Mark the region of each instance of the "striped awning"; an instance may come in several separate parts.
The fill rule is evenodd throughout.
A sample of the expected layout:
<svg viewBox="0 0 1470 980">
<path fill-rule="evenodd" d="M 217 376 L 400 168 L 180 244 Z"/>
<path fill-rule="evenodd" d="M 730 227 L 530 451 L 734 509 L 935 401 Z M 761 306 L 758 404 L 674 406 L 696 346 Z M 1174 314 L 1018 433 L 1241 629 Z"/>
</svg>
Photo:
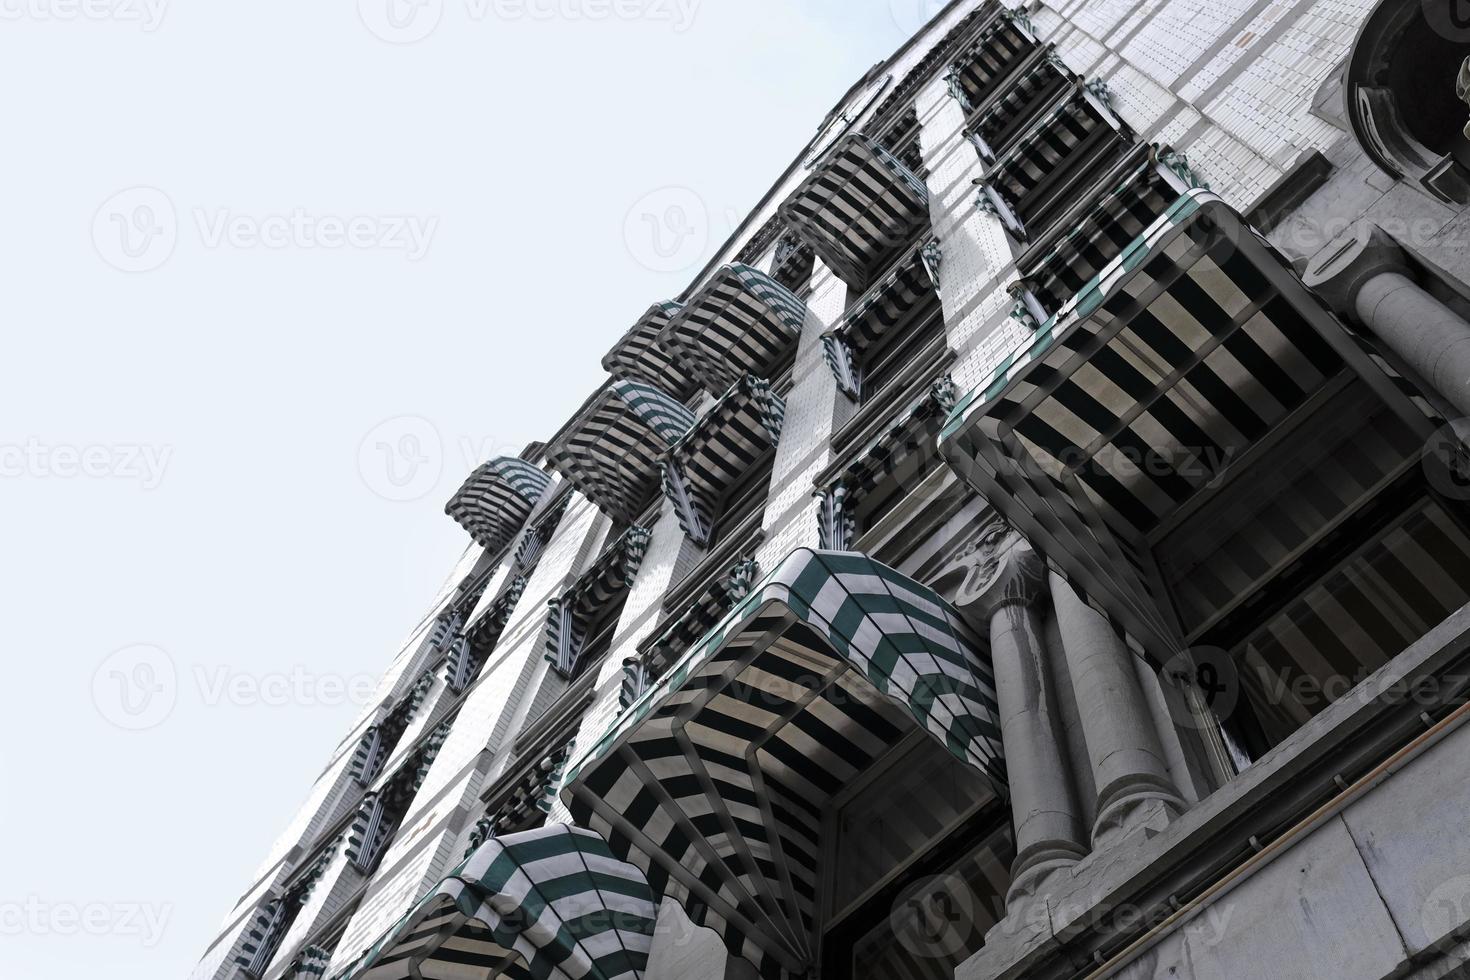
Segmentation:
<svg viewBox="0 0 1470 980">
<path fill-rule="evenodd" d="M 744 375 L 769 376 L 794 351 L 806 318 L 806 306 L 792 291 L 758 269 L 738 263 L 721 267 L 668 323 L 660 338 L 711 394 L 721 394 Z"/>
<path fill-rule="evenodd" d="M 697 381 L 681 367 L 659 339 L 671 319 L 683 309 L 683 304 L 675 302 L 661 302 L 653 305 L 602 359 L 602 366 L 615 378 L 637 381 L 659 387 L 681 401 L 686 400 L 695 392 Z"/>
<path fill-rule="evenodd" d="M 991 207 L 998 207 L 1007 224 L 1021 237 L 1032 241 L 1062 212 L 1068 186 L 1087 174 L 1108 168 L 1132 142 L 1125 126 L 1109 108 L 1096 85 L 1077 82 L 1073 90 L 1020 135 L 986 173 L 982 181 Z"/>
<path fill-rule="evenodd" d="M 1024 130 L 1034 118 L 1036 113 L 1048 107 L 1077 77 L 1053 54 L 1052 45 L 1037 49 L 1027 59 L 1030 63 L 1013 83 L 992 98 L 966 129 L 966 133 L 987 162 L 993 162 L 1009 141 Z"/>
<path fill-rule="evenodd" d="M 561 744 L 522 773 L 509 788 L 497 793 L 498 803 L 476 825 L 470 837 L 470 851 L 476 849 L 490 838 L 515 832 L 536 817 L 550 812 L 557 790 L 575 745 L 574 738 Z"/>
<path fill-rule="evenodd" d="M 1037 42 L 1026 18 L 1019 12 L 1003 11 L 955 61 L 947 78 L 951 93 L 968 113 L 980 105 L 995 88 L 1036 46 Z"/>
<path fill-rule="evenodd" d="M 545 634 L 545 658 L 565 677 L 573 673 L 590 625 L 595 622 L 600 611 L 623 595 L 636 577 L 646 552 L 651 535 L 648 529 L 636 525 L 629 528 L 603 551 L 591 567 L 585 572 L 559 597 L 550 601 Z"/>
<path fill-rule="evenodd" d="M 1388 405 L 1427 438 L 1434 425 L 1304 285 L 1279 253 L 1214 194 L 1196 189 L 1186 194 L 1075 297 L 1060 316 L 955 408 L 940 440 L 948 462 L 1141 650 L 1164 662 L 1180 649 L 1180 638 L 1162 611 L 1166 602 L 1146 536 L 1215 479 L 1225 464 L 1250 449 L 1347 362 Z"/>
<path fill-rule="evenodd" d="M 308 945 L 301 950 L 294 959 L 291 966 L 284 975 L 287 980 L 313 980 L 324 975 L 332 954 L 330 950 L 317 945 Z"/>
<path fill-rule="evenodd" d="M 550 483 L 550 475 L 523 459 L 503 457 L 493 459 L 477 468 L 445 506 L 446 513 L 468 531 L 473 539 L 488 551 L 497 552 L 509 545 Z"/>
<path fill-rule="evenodd" d="M 896 327 L 907 320 L 917 306 L 937 299 L 941 256 L 937 239 L 930 239 L 917 245 L 847 310 L 837 324 L 822 336 L 826 363 L 844 392 L 856 399 L 860 388 L 859 368 L 868 349 L 883 339 Z"/>
<path fill-rule="evenodd" d="M 614 856 L 606 841 L 596 833 L 560 824 L 486 841 L 363 956 L 338 976 L 338 980 L 473 980 L 504 976 L 513 980 L 640 980 L 645 972 L 657 915 L 657 900 L 640 870 Z"/>
<path fill-rule="evenodd" d="M 630 522 L 637 518 L 658 487 L 660 456 L 694 424 L 694 415 L 687 407 L 660 389 L 638 382 L 618 378 L 610 382 L 546 453 L 551 466 L 597 506 L 617 519 Z"/>
<path fill-rule="evenodd" d="M 853 514 L 862 498 L 882 482 L 908 468 L 915 469 L 915 480 L 922 479 L 922 465 L 937 449 L 938 436 L 957 400 L 957 390 L 951 377 L 947 374 L 934 383 L 908 411 L 900 415 L 894 425 L 876 439 L 841 472 L 837 479 L 816 491 L 822 502 L 819 512 L 819 541 L 822 547 L 842 550 L 850 547 L 856 536 Z"/>
<path fill-rule="evenodd" d="M 706 586 L 687 608 L 648 640 L 640 644 L 638 654 L 624 661 L 624 682 L 620 691 L 620 707 L 627 708 L 634 702 L 702 637 L 715 627 L 736 603 L 747 596 L 759 575 L 759 564 L 751 557 L 735 563 L 727 573 Z"/>
<path fill-rule="evenodd" d="M 887 150 L 868 136 L 852 135 L 844 139 L 781 208 L 781 212 L 812 246 L 825 264 L 850 285 L 863 289 L 929 221 L 928 192 L 924 183 Z"/>
<path fill-rule="evenodd" d="M 778 443 L 784 419 L 785 403 L 771 391 L 768 381 L 748 375 L 736 382 L 699 420 L 689 432 L 670 449 L 663 465 L 664 488 L 686 534 L 700 546 L 707 544 L 714 520 L 719 516 L 721 502 L 731 487 Z"/>
<path fill-rule="evenodd" d="M 655 892 L 680 900 L 695 922 L 718 930 L 729 949 L 755 963 L 763 976 L 800 976 L 813 964 L 823 807 L 916 723 L 961 760 L 1004 787 L 992 673 L 987 657 L 971 643 L 956 613 L 935 593 L 861 554 L 799 550 L 790 555 L 621 717 L 570 769 L 561 795 L 577 821 L 605 835 L 615 852 L 646 870 Z"/>
<path fill-rule="evenodd" d="M 506 625 L 527 584 L 527 578 L 523 575 L 516 575 L 496 597 L 477 609 L 463 629 L 463 634 L 474 642 L 483 645 L 493 642 Z"/>
<path fill-rule="evenodd" d="M 1183 193 L 1195 186 L 1183 180 L 1176 171 L 1160 162 L 1160 153 L 1176 158 L 1166 149 L 1141 145 L 1130 156 L 1116 181 L 1073 226 L 1036 244 L 1032 250 L 1042 254 L 1021 257 L 1022 278 L 1010 288 L 1015 296 L 1031 295 L 1025 302 L 1033 317 L 1039 316 L 1038 325 L 1056 313 L 1166 211 Z"/>
</svg>

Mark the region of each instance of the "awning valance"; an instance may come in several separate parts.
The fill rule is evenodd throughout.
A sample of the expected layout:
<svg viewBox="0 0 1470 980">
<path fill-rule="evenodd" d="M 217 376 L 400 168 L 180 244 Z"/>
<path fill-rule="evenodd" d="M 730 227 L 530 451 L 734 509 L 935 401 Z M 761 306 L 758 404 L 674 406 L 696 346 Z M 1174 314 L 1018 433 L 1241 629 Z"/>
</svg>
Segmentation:
<svg viewBox="0 0 1470 980">
<path fill-rule="evenodd" d="M 721 267 L 710 279 L 668 323 L 661 339 L 713 395 L 723 393 L 743 375 L 769 376 L 794 351 L 806 318 L 806 306 L 793 292 L 763 272 L 741 263 Z"/>
<path fill-rule="evenodd" d="M 951 93 L 968 113 L 978 107 L 1015 68 L 1038 43 L 1024 14 L 1004 10 L 955 61 L 947 78 Z"/>
<path fill-rule="evenodd" d="M 870 281 L 929 221 L 928 192 L 924 183 L 887 150 L 868 136 L 852 135 L 844 139 L 781 208 L 786 220 L 810 242 L 823 262 L 850 285 L 865 289 Z"/>
<path fill-rule="evenodd" d="M 1057 232 L 1034 244 L 1017 262 L 1026 275 L 1011 287 L 1012 292 L 1025 300 L 1028 312 L 1040 325 L 1059 311 L 1129 245 L 1145 232 L 1183 193 L 1197 185 L 1197 180 L 1186 180 L 1180 173 L 1192 175 L 1182 157 L 1165 148 L 1140 145 L 1123 161 L 1106 192 L 1066 229 L 1058 227 Z M 1161 162 L 1166 159 L 1176 162 L 1178 169 Z"/>
<path fill-rule="evenodd" d="M 834 479 L 819 487 L 817 494 L 822 500 L 819 516 L 819 540 L 822 547 L 842 550 L 851 546 L 856 535 L 853 514 L 859 500 L 882 481 L 906 467 L 921 466 L 925 458 L 932 459 L 940 432 L 957 399 L 957 390 L 951 377 L 947 375 L 934 383 L 924 395 L 906 412 L 900 415 L 894 425 L 875 440 Z"/>
<path fill-rule="evenodd" d="M 446 505 L 445 511 L 488 551 L 497 552 L 509 545 L 550 483 L 550 476 L 526 460 L 504 457 L 491 460 L 476 469 Z"/>
<path fill-rule="evenodd" d="M 1038 111 L 1044 110 L 1076 80 L 1076 76 L 1061 63 L 1049 45 L 1032 52 L 1013 83 L 987 101 L 967 128 L 966 133 L 987 163 L 993 162 L 1009 141 L 1024 130 Z"/>
<path fill-rule="evenodd" d="M 518 575 L 509 582 L 501 593 L 478 608 L 463 628 L 463 635 L 480 644 L 492 642 L 505 627 L 513 610 L 523 593 L 527 582 L 527 578 Z"/>
<path fill-rule="evenodd" d="M 595 833 L 559 824 L 487 841 L 355 963 L 337 975 L 338 980 L 464 980 L 502 976 L 518 980 L 640 980 L 645 972 L 657 915 L 656 899 L 640 870 L 614 856 L 606 841 Z"/>
<path fill-rule="evenodd" d="M 1032 240 L 1045 231 L 1051 221 L 1060 216 L 1069 198 L 1068 190 L 1109 169 L 1133 141 L 1127 129 L 1105 102 L 1105 91 L 1096 84 L 1077 81 L 1071 95 L 1064 98 L 1040 118 L 1004 152 L 983 178 L 983 194 L 1019 239 Z"/>
<path fill-rule="evenodd" d="M 539 814 L 549 813 L 559 784 L 574 748 L 574 738 L 559 745 L 523 772 L 508 790 L 499 794 L 488 815 L 477 823 L 475 834 L 481 839 L 472 841 L 477 848 L 486 839 L 514 832 Z"/>
<path fill-rule="evenodd" d="M 953 467 L 1131 640 L 1161 663 L 1179 651 L 1181 640 L 1164 611 L 1163 589 L 1147 538 L 1160 523 L 1217 478 L 1224 465 L 1246 452 L 1346 362 L 1399 414 L 1427 437 L 1433 426 L 1395 382 L 1306 288 L 1284 259 L 1232 209 L 1206 190 L 1187 193 L 1080 292 L 1059 317 L 955 408 L 941 438 L 941 449 Z"/>
<path fill-rule="evenodd" d="M 931 591 L 863 555 L 802 549 L 789 556 L 626 712 L 569 770 L 562 796 L 578 822 L 604 834 L 617 853 L 646 870 L 654 891 L 680 900 L 696 922 L 720 931 L 728 948 L 755 963 L 763 976 L 800 975 L 813 963 L 822 807 L 899 739 L 912 721 L 995 784 L 1004 784 L 991 668 L 950 607 Z"/>
<path fill-rule="evenodd" d="M 301 950 L 294 959 L 290 969 L 285 974 L 286 980 L 313 980 L 324 975 L 331 958 L 331 951 L 317 945 L 308 945 Z"/>
<path fill-rule="evenodd" d="M 702 546 L 706 544 L 722 498 L 779 440 L 785 414 L 784 402 L 772 392 L 767 381 L 747 375 L 735 383 L 667 454 L 663 468 L 665 493 L 673 504 L 685 534 Z"/>
<path fill-rule="evenodd" d="M 650 531 L 635 524 L 604 549 L 592 566 L 563 594 L 550 602 L 545 638 L 545 658 L 564 676 L 570 677 L 574 671 L 590 626 L 596 621 L 600 612 L 626 592 L 636 577 L 650 540 Z"/>
<path fill-rule="evenodd" d="M 650 384 L 667 392 L 680 401 L 688 400 L 696 388 L 696 380 L 684 370 L 661 344 L 659 338 L 672 318 L 683 309 L 683 304 L 675 302 L 655 303 L 602 359 L 602 365 L 612 377 Z"/>
<path fill-rule="evenodd" d="M 660 456 L 694 424 L 694 415 L 687 407 L 660 389 L 638 382 L 615 378 L 546 453 L 551 465 L 598 507 L 618 519 L 629 522 L 635 520 L 658 486 Z"/>
<path fill-rule="evenodd" d="M 881 341 L 897 326 L 907 321 L 914 309 L 928 301 L 937 301 L 942 254 L 937 239 L 930 239 L 917 245 L 847 310 L 834 328 L 822 335 L 825 360 L 842 390 L 856 398 L 860 389 L 859 367 L 868 348 Z"/>
</svg>

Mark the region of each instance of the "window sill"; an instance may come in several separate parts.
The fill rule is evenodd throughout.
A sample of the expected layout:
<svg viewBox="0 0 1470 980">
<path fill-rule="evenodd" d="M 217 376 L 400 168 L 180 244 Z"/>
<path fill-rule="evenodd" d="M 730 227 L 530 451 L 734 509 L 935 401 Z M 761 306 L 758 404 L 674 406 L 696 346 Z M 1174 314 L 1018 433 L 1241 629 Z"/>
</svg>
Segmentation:
<svg viewBox="0 0 1470 980">
<path fill-rule="evenodd" d="M 732 532 L 699 560 L 681 580 L 667 591 L 662 604 L 663 613 L 670 615 L 678 615 L 719 575 L 729 569 L 740 555 L 754 551 L 764 539 L 763 523 L 765 508 L 761 507 L 754 511 Z"/>
</svg>

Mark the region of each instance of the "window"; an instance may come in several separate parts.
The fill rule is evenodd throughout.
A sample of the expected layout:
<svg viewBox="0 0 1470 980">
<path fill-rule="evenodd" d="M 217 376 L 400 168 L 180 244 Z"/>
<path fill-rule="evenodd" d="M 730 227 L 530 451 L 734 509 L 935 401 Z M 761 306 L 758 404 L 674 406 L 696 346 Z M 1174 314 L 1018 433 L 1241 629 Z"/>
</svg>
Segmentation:
<svg viewBox="0 0 1470 980">
<path fill-rule="evenodd" d="M 883 339 L 866 352 L 859 370 L 860 397 L 864 401 L 874 398 L 932 343 L 945 337 L 945 320 L 936 293 L 931 290 L 916 306 L 910 309 L 902 321 L 884 334 Z"/>
<path fill-rule="evenodd" d="M 1194 647 L 1220 651 L 1239 680 L 1239 703 L 1217 705 L 1226 745 L 1239 770 L 1259 758 L 1470 599 L 1470 529 L 1462 505 L 1437 498 L 1424 479 L 1415 435 L 1358 381 L 1339 380 L 1284 424 L 1270 447 L 1243 462 L 1216 494 L 1161 537 L 1154 550 L 1185 635 Z"/>
<path fill-rule="evenodd" d="M 835 812 L 829 836 L 834 840 L 830 874 L 824 878 L 826 916 L 822 951 L 823 975 L 858 980 L 888 980 L 893 977 L 951 978 L 957 965 L 980 948 L 986 932 L 1002 917 L 1014 854 L 1008 810 L 979 775 L 927 738 L 912 738 L 891 753 Z M 912 807 L 910 800 L 923 797 L 924 807 Z"/>
<path fill-rule="evenodd" d="M 707 551 L 715 548 L 732 533 L 739 529 L 752 514 L 763 509 L 768 498 L 775 457 L 774 449 L 766 452 L 761 460 L 747 470 L 737 483 L 731 486 L 722 500 L 712 523 L 706 547 Z"/>
</svg>

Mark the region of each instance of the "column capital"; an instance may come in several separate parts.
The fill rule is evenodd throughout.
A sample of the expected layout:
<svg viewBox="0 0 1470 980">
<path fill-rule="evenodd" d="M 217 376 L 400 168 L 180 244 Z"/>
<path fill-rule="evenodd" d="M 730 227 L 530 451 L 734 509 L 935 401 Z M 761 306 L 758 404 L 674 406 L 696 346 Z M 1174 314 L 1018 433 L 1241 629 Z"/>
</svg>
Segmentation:
<svg viewBox="0 0 1470 980">
<path fill-rule="evenodd" d="M 1396 273 L 1413 278 L 1412 266 L 1402 249 L 1382 228 L 1370 221 L 1363 220 L 1356 223 L 1310 258 L 1303 279 L 1304 283 L 1319 294 L 1340 315 L 1360 319 L 1357 313 L 1357 299 L 1363 285 L 1371 279 L 1383 273 Z"/>
<path fill-rule="evenodd" d="M 957 590 L 953 605 L 963 614 L 979 625 L 986 624 L 997 611 L 1012 606 L 1030 606 L 1046 593 L 1046 564 L 1022 535 L 1003 521 L 997 520 L 985 526 L 968 545 L 957 554 L 949 565 L 963 569 L 964 577 Z"/>
</svg>

